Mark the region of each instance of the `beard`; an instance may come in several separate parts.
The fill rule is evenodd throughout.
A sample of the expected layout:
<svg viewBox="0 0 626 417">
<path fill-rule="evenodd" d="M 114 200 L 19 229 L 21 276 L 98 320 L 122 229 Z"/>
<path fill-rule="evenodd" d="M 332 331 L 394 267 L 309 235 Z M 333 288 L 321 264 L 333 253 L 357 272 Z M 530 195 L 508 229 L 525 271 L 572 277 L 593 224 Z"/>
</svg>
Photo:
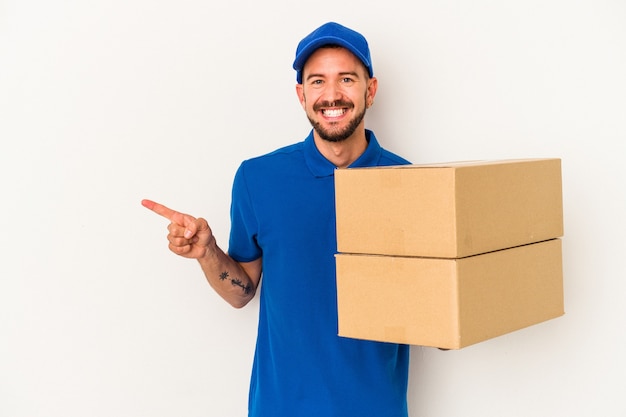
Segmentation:
<svg viewBox="0 0 626 417">
<path fill-rule="evenodd" d="M 355 115 L 343 129 L 336 127 L 336 123 L 331 123 L 331 128 L 324 128 L 318 121 L 313 120 L 310 116 L 306 115 L 313 128 L 323 140 L 330 142 L 340 142 L 344 141 L 352 135 L 364 118 L 366 111 L 365 107 L 363 111 Z M 351 103 L 344 103 L 339 101 L 334 104 L 350 108 L 355 106 Z M 314 110 L 317 111 L 320 106 L 314 106 Z M 328 106 L 329 105 L 323 102 L 324 106 Z"/>
</svg>

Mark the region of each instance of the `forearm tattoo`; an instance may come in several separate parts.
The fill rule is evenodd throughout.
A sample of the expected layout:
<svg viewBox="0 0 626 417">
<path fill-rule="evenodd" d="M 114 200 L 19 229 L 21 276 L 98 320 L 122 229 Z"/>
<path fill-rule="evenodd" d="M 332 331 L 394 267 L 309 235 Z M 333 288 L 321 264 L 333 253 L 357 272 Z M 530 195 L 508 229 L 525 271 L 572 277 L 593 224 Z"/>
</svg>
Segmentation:
<svg viewBox="0 0 626 417">
<path fill-rule="evenodd" d="M 228 272 L 225 271 L 221 273 L 219 277 L 220 281 L 230 280 L 231 284 L 231 285 L 239 287 L 243 290 L 244 294 L 248 294 L 251 292 L 251 288 L 250 284 L 244 285 L 244 284 L 240 279 L 236 278 L 232 278 Z"/>
</svg>

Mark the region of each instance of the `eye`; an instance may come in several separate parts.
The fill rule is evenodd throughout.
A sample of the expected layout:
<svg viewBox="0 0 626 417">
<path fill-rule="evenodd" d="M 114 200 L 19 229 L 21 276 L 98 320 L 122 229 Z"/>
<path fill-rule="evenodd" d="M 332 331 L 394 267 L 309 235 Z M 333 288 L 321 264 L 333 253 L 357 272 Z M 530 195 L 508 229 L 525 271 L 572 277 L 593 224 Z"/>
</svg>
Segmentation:
<svg viewBox="0 0 626 417">
<path fill-rule="evenodd" d="M 349 77 L 345 77 L 341 79 L 341 83 L 345 84 L 349 84 L 354 82 L 353 78 Z"/>
<path fill-rule="evenodd" d="M 319 87 L 323 85 L 323 80 L 319 78 L 314 78 L 309 81 L 309 85 L 310 85 L 313 87 Z"/>
</svg>

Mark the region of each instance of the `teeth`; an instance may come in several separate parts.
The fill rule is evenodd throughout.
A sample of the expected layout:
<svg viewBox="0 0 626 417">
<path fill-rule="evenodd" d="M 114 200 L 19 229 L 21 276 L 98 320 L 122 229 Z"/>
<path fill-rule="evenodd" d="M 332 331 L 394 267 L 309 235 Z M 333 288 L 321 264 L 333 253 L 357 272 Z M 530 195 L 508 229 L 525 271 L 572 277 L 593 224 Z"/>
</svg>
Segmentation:
<svg viewBox="0 0 626 417">
<path fill-rule="evenodd" d="M 331 117 L 336 117 L 340 116 L 344 114 L 344 109 L 326 109 L 328 110 L 323 110 L 323 114 L 326 116 Z"/>
</svg>

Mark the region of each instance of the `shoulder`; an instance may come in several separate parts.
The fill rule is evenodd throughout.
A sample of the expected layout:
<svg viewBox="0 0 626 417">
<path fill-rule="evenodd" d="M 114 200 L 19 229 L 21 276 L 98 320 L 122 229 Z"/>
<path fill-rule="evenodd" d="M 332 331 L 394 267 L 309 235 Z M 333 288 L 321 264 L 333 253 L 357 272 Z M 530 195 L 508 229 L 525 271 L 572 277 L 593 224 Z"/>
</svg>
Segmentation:
<svg viewBox="0 0 626 417">
<path fill-rule="evenodd" d="M 386 165 L 408 165 L 412 163 L 410 161 L 394 153 L 383 148 L 381 151 L 381 156 L 380 163 Z"/>
<path fill-rule="evenodd" d="M 398 165 L 406 165 L 411 163 L 408 160 L 382 147 L 373 131 L 366 129 L 366 135 L 368 142 L 368 148 L 365 154 L 369 153 L 369 159 L 367 155 L 363 163 L 381 166 Z"/>
<path fill-rule="evenodd" d="M 412 164 L 411 162 L 403 157 L 384 148 L 380 148 L 380 157 L 378 163 L 379 166 L 406 165 Z"/>
<path fill-rule="evenodd" d="M 285 146 L 268 153 L 246 159 L 242 161 L 237 171 L 236 178 L 254 182 L 265 180 L 278 176 L 278 177 L 286 175 L 294 170 L 304 166 L 303 159 L 303 143 L 300 142 Z"/>
<path fill-rule="evenodd" d="M 303 143 L 299 142 L 279 148 L 275 150 L 265 154 L 249 158 L 243 161 L 241 165 L 244 166 L 261 166 L 269 164 L 273 164 L 283 159 L 298 158 L 298 156 L 302 154 Z"/>
</svg>

